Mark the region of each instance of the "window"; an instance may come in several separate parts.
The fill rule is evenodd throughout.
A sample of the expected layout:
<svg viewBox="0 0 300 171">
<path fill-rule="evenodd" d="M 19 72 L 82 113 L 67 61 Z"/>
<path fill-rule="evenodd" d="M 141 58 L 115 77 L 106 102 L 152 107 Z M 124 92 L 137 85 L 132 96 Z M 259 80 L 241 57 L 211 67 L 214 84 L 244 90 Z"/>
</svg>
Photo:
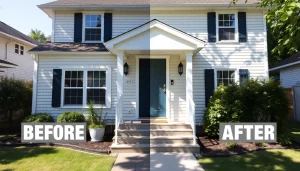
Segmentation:
<svg viewBox="0 0 300 171">
<path fill-rule="evenodd" d="M 24 55 L 24 46 L 18 45 L 20 44 L 15 44 L 15 53 L 17 54 Z"/>
<path fill-rule="evenodd" d="M 66 71 L 65 74 L 64 93 L 64 105 L 82 105 L 83 103 L 83 71 Z"/>
<path fill-rule="evenodd" d="M 19 54 L 19 45 L 17 44 L 15 44 L 15 53 L 18 54 Z"/>
<path fill-rule="evenodd" d="M 91 101 L 98 107 L 104 107 L 111 108 L 111 97 L 110 99 L 111 91 L 111 77 L 107 76 L 111 74 L 111 70 L 110 66 L 105 68 L 88 70 L 77 71 L 79 70 L 65 70 L 63 76 L 64 81 L 62 95 L 62 106 L 67 107 L 87 107 L 87 104 Z"/>
<path fill-rule="evenodd" d="M 218 86 L 223 83 L 223 85 L 227 86 L 229 85 L 233 85 L 231 84 L 235 83 L 235 71 L 233 70 L 223 70 L 221 71 L 217 71 L 217 86 Z"/>
<path fill-rule="evenodd" d="M 105 104 L 106 84 L 106 71 L 88 71 L 88 75 L 87 92 L 87 102 L 89 102 L 92 100 L 94 104 L 103 105 Z"/>
<path fill-rule="evenodd" d="M 236 39 L 236 19 L 235 14 L 218 14 L 218 37 L 219 41 L 237 40 Z"/>
<path fill-rule="evenodd" d="M 85 14 L 85 24 L 84 33 L 85 41 L 101 41 L 102 33 L 102 16 L 100 15 L 91 14 L 87 14 L 86 16 Z"/>
<path fill-rule="evenodd" d="M 24 46 L 20 46 L 20 54 L 23 55 L 24 55 Z"/>
</svg>

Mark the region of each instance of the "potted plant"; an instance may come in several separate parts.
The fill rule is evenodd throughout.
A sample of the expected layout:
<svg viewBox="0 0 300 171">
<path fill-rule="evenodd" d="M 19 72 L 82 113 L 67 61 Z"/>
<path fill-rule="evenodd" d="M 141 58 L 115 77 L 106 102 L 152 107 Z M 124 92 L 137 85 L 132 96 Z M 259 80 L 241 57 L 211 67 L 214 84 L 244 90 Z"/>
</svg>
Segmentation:
<svg viewBox="0 0 300 171">
<path fill-rule="evenodd" d="M 91 139 L 92 142 L 96 142 L 104 140 L 103 139 L 103 138 L 105 131 L 105 127 L 106 125 L 103 118 L 102 117 L 102 108 L 100 109 L 99 116 L 96 112 L 94 106 L 93 101 L 90 101 L 88 105 L 88 114 L 87 119 L 86 119 L 89 130 L 90 135 Z"/>
</svg>

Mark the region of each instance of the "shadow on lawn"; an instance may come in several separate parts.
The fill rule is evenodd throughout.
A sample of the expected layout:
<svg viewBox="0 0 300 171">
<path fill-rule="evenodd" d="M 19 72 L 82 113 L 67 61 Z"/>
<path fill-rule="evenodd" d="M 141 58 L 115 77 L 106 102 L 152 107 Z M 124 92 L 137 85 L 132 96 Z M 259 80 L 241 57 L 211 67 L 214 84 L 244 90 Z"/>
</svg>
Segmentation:
<svg viewBox="0 0 300 171">
<path fill-rule="evenodd" d="M 37 157 L 41 155 L 45 155 L 53 153 L 57 153 L 57 150 L 54 148 L 48 148 L 30 147 L 23 147 L 15 148 L 5 147 L 1 147 L 0 150 L 0 165 L 3 164 L 8 164 L 13 163 L 24 158 L 26 158 Z"/>
<path fill-rule="evenodd" d="M 299 160 L 298 162 L 293 161 L 293 159 L 297 158 L 297 154 L 293 154 L 293 151 L 290 150 L 290 155 L 288 156 L 281 151 L 266 151 L 254 152 L 247 154 L 228 157 L 223 157 L 209 158 L 203 159 L 207 161 L 199 163 L 208 171 L 230 170 L 231 171 L 254 171 L 252 170 L 259 171 L 263 171 L 284 170 L 295 171 L 299 169 L 300 164 Z M 299 149 L 294 151 L 299 153 L 300 151 Z"/>
</svg>

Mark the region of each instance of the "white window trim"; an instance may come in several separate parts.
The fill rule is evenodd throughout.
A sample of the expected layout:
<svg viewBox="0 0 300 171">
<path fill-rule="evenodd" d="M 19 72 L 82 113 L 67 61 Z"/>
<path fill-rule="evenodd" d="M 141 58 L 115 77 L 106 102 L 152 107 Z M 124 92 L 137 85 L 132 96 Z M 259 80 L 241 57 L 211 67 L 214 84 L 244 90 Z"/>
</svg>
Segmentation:
<svg viewBox="0 0 300 171">
<path fill-rule="evenodd" d="M 214 70 L 214 77 L 215 89 L 217 89 L 217 71 L 231 70 L 234 71 L 235 77 L 235 83 L 238 83 L 239 81 L 239 68 L 234 68 L 228 67 L 230 68 L 219 67 L 213 68 Z"/>
<path fill-rule="evenodd" d="M 14 48 L 14 53 L 22 56 L 25 55 L 25 46 L 22 45 L 17 43 L 15 43 Z M 15 52 L 16 48 L 15 46 L 18 45 L 19 46 L 18 49 L 18 53 Z M 23 47 L 23 54 L 21 54 L 21 46 Z"/>
<path fill-rule="evenodd" d="M 87 101 L 87 72 L 90 71 L 106 71 L 106 86 L 105 105 L 95 105 L 95 108 L 111 108 L 111 66 L 102 66 L 98 67 L 76 67 L 60 68 L 62 69 L 61 92 L 61 103 L 60 108 L 88 108 Z M 65 71 L 83 71 L 83 104 L 81 105 L 64 105 L 64 94 L 65 84 L 64 86 L 65 78 Z"/>
<path fill-rule="evenodd" d="M 83 24 L 82 33 L 82 42 L 85 43 L 103 43 L 104 41 L 104 12 L 83 12 L 83 22 L 82 26 Z M 101 40 L 99 41 L 86 41 L 85 38 L 85 23 L 86 23 L 85 21 L 86 15 L 101 15 Z"/>
<path fill-rule="evenodd" d="M 236 11 L 219 11 L 217 12 L 216 13 L 216 37 L 217 43 L 237 43 L 239 42 L 238 21 L 238 12 Z M 219 38 L 219 14 L 234 14 L 235 16 L 235 40 L 224 40 L 220 41 Z"/>
</svg>

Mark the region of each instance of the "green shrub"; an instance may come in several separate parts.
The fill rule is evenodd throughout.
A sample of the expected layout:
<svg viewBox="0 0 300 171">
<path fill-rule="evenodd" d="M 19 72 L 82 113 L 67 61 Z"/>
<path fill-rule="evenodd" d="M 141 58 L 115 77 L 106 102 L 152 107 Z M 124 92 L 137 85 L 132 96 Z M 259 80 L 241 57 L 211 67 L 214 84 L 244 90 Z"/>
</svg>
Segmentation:
<svg viewBox="0 0 300 171">
<path fill-rule="evenodd" d="M 23 120 L 25 115 L 26 116 L 31 113 L 32 93 L 32 82 L 30 81 L 26 81 L 12 78 L 4 77 L 0 77 L 0 120 L 7 121 L 9 122 L 9 126 L 12 127 L 12 119 L 18 115 L 16 115 L 18 112 L 19 119 Z"/>
<path fill-rule="evenodd" d="M 233 142 L 230 142 L 225 144 L 230 148 L 232 148 L 237 147 L 237 143 Z"/>
<path fill-rule="evenodd" d="M 23 122 L 31 122 L 35 123 L 44 122 L 54 122 L 54 120 L 52 116 L 46 113 L 42 113 L 38 114 L 34 114 L 29 116 L 25 118 Z"/>
<path fill-rule="evenodd" d="M 288 137 L 281 133 L 279 133 L 277 137 L 277 140 L 279 144 L 283 146 L 287 146 L 292 145 L 292 141 L 290 137 Z"/>
<path fill-rule="evenodd" d="M 258 142 L 254 142 L 255 145 L 259 147 L 267 147 L 267 143 Z"/>
<path fill-rule="evenodd" d="M 282 132 L 283 124 L 289 111 L 289 102 L 283 88 L 279 85 L 280 84 L 272 79 L 268 81 L 250 80 L 246 81 L 243 85 L 234 85 L 226 87 L 222 85 L 218 87 L 215 91 L 213 96 L 210 100 L 204 115 L 204 124 L 205 130 L 210 137 L 215 137 L 219 135 L 219 123 L 222 122 L 277 122 L 277 130 L 279 133 Z"/>
<path fill-rule="evenodd" d="M 85 119 L 83 114 L 78 112 L 74 112 L 75 111 L 71 112 L 66 112 L 62 114 L 57 118 L 57 122 L 59 123 L 66 122 L 85 122 Z"/>
</svg>

